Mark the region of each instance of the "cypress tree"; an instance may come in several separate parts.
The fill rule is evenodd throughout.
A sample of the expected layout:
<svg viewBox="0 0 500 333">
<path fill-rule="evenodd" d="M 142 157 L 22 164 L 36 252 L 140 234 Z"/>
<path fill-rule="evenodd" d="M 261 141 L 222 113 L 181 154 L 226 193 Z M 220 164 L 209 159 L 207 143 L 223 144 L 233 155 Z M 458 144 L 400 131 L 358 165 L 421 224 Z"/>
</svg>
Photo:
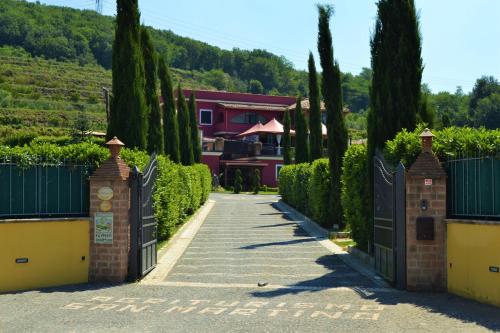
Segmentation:
<svg viewBox="0 0 500 333">
<path fill-rule="evenodd" d="M 309 154 L 308 135 L 307 122 L 301 107 L 301 99 L 300 95 L 297 99 L 295 113 L 295 139 L 295 163 L 302 163 L 309 162 Z"/>
<path fill-rule="evenodd" d="M 164 139 L 163 130 L 161 124 L 161 111 L 160 104 L 157 92 L 157 55 L 155 50 L 148 30 L 144 27 L 141 28 L 141 43 L 144 61 L 144 65 L 146 78 L 145 85 L 145 95 L 149 113 L 148 120 L 148 153 L 154 153 L 163 154 L 164 150 Z"/>
<path fill-rule="evenodd" d="M 181 163 L 184 165 L 194 165 L 193 148 L 191 141 L 190 118 L 188 112 L 188 108 L 182 89 L 180 85 L 178 85 L 177 112 L 178 123 L 179 129 L 179 142 L 183 142 L 180 146 L 180 151 Z"/>
<path fill-rule="evenodd" d="M 200 163 L 202 154 L 200 141 L 198 124 L 196 114 L 196 101 L 194 92 L 191 92 L 189 99 L 188 105 L 190 121 L 191 137 L 191 141 L 193 153 L 194 163 Z"/>
<path fill-rule="evenodd" d="M 243 187 L 243 182 L 242 173 L 240 169 L 236 169 L 235 172 L 234 189 L 234 193 L 238 194 L 239 193 L 242 191 Z"/>
<path fill-rule="evenodd" d="M 320 99 L 320 95 L 314 58 L 310 51 L 308 62 L 309 78 L 309 101 L 310 105 L 309 114 L 310 143 L 310 148 L 311 160 L 313 161 L 322 157 L 322 139 L 323 141 L 322 133 L 321 118 Z"/>
<path fill-rule="evenodd" d="M 380 0 L 377 5 L 378 10 L 374 33 L 371 40 L 371 60 L 373 73 L 370 94 L 371 105 L 368 118 L 368 151 L 371 159 L 376 149 L 383 149 L 386 141 L 394 138 L 401 129 L 405 128 L 411 131 L 415 128 L 418 113 L 422 110 L 421 119 L 428 120 L 425 104 L 421 99 L 421 79 L 423 68 L 421 54 L 421 40 L 418 20 L 413 0 Z"/>
<path fill-rule="evenodd" d="M 283 159 L 285 165 L 292 164 L 291 147 L 290 125 L 291 122 L 289 109 L 287 108 L 285 111 L 283 124 L 284 126 L 283 142 L 284 146 Z"/>
<path fill-rule="evenodd" d="M 138 8 L 138 0 L 117 0 L 117 9 L 115 39 L 113 44 L 112 61 L 112 87 L 113 96 L 110 111 L 110 121 L 108 125 L 107 136 L 109 138 L 116 136 L 122 140 L 128 147 L 135 147 L 141 149 L 146 149 L 147 143 L 147 106 L 145 98 L 145 87 L 144 64 L 140 42 L 140 16 Z"/>
<path fill-rule="evenodd" d="M 322 69 L 322 91 L 327 115 L 326 124 L 328 135 L 328 152 L 330 175 L 330 204 L 331 210 L 329 214 L 330 225 L 337 224 L 343 228 L 343 217 L 340 197 L 341 195 L 341 186 L 340 182 L 341 178 L 343 156 L 347 148 L 347 132 L 342 113 L 343 110 L 342 101 L 340 71 L 338 63 L 334 59 L 332 40 L 329 24 L 330 19 L 333 9 L 329 6 L 318 5 L 319 16 L 318 29 L 318 48 Z"/>
<path fill-rule="evenodd" d="M 175 101 L 171 76 L 163 58 L 160 58 L 159 65 L 159 75 L 161 88 L 161 92 L 164 104 L 163 107 L 163 117 L 164 139 L 165 154 L 169 156 L 172 161 L 178 163 L 180 162 L 179 143 L 179 132 L 176 112 L 175 105 Z"/>
</svg>

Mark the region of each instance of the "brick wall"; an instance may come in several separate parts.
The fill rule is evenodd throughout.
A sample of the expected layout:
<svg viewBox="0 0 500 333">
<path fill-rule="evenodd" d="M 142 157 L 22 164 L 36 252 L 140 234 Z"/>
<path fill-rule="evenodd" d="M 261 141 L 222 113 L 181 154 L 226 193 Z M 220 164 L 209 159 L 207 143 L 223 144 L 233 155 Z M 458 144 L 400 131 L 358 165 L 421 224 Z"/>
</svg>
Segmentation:
<svg viewBox="0 0 500 333">
<path fill-rule="evenodd" d="M 127 278 L 128 270 L 128 255 L 130 246 L 129 239 L 130 239 L 129 220 L 130 189 L 127 182 L 120 179 L 116 180 L 99 179 L 93 178 L 90 185 L 90 213 L 92 218 L 92 222 L 90 226 L 90 248 L 89 281 L 99 281 L 122 282 Z M 100 211 L 101 200 L 97 196 L 98 189 L 105 186 L 113 189 L 113 198 L 110 200 L 112 207 L 109 212 L 113 213 L 113 244 L 96 244 L 94 241 L 94 225 L 93 220 L 95 213 Z"/>
<path fill-rule="evenodd" d="M 406 219 L 407 267 L 407 289 L 417 291 L 440 291 L 446 289 L 446 228 L 444 220 L 446 216 L 446 177 L 428 178 L 432 180 L 432 185 L 428 186 L 424 184 L 426 177 L 408 175 L 406 181 L 406 194 L 407 198 Z M 418 216 L 434 217 L 434 231 L 435 235 L 434 240 L 417 240 L 417 228 L 416 221 Z M 420 204 L 423 199 L 428 200 L 428 208 L 425 212 L 421 210 Z"/>
</svg>

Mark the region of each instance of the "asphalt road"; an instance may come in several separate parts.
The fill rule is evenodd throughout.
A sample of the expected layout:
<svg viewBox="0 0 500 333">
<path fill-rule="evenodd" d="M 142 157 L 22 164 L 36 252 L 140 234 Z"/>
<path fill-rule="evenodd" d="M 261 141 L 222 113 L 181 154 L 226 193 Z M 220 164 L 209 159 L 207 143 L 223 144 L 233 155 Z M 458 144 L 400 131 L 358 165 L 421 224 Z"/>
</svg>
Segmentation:
<svg viewBox="0 0 500 333">
<path fill-rule="evenodd" d="M 274 196 L 264 196 L 215 194 L 210 197 L 217 202 L 187 249 L 167 276 L 153 283 L 139 283 L 119 285 L 84 285 L 0 295 L 0 332 L 259 332 L 469 332 L 500 331 L 500 309 L 446 294 L 407 293 L 381 286 L 351 268 L 313 239 L 272 205 L 279 199 Z"/>
</svg>

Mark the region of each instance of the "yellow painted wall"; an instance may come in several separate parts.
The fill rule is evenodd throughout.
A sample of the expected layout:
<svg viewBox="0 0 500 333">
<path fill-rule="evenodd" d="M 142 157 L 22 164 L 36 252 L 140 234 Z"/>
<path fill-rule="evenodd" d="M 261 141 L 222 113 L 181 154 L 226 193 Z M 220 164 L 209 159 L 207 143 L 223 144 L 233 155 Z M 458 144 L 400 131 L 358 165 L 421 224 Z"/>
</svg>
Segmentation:
<svg viewBox="0 0 500 333">
<path fill-rule="evenodd" d="M 70 284 L 84 283 L 88 281 L 89 245 L 89 221 L 84 219 L 76 220 L 29 220 L 10 222 L 0 222 L 0 292 L 22 290 Z M 28 258 L 29 262 L 22 264 L 16 263 L 16 258 Z"/>
<path fill-rule="evenodd" d="M 473 224 L 455 223 L 448 220 L 447 230 L 448 272 L 448 291 L 464 297 L 474 299 L 478 301 L 495 305 L 500 306 L 500 273 L 489 272 L 489 266 L 500 267 L 500 224 Z"/>
</svg>

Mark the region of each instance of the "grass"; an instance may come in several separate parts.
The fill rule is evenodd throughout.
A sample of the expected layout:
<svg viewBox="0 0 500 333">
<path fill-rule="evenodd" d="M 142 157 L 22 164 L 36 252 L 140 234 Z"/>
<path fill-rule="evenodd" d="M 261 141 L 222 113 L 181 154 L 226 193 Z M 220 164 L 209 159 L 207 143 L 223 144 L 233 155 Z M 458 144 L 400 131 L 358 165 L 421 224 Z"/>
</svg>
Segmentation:
<svg viewBox="0 0 500 333">
<path fill-rule="evenodd" d="M 336 239 L 331 239 L 331 241 L 345 250 L 346 248 L 350 246 L 352 247 L 356 247 L 357 243 L 353 240 L 348 238 L 338 238 Z"/>
</svg>

